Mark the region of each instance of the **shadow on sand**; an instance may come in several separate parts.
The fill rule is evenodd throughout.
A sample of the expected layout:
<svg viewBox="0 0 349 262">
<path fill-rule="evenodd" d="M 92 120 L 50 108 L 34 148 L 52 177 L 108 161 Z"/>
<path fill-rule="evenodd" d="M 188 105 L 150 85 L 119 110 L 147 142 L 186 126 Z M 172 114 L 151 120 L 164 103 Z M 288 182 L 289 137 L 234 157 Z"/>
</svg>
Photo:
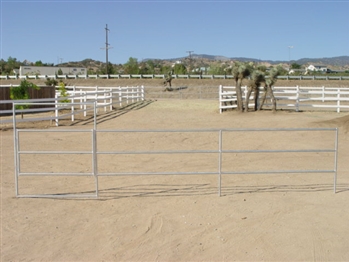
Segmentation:
<svg viewBox="0 0 349 262">
<path fill-rule="evenodd" d="M 103 201 L 116 199 L 131 198 L 158 197 L 167 197 L 200 196 L 212 195 L 214 197 L 218 197 L 218 187 L 207 183 L 200 183 L 196 184 L 148 184 L 124 186 L 118 187 L 99 189 L 99 195 L 98 199 L 94 198 L 76 198 L 72 197 L 64 198 L 65 193 L 57 194 L 57 198 L 62 197 L 61 200 L 96 200 Z M 327 192 L 332 195 L 333 191 L 333 184 L 306 184 L 304 185 L 269 185 L 247 186 L 230 186 L 221 188 L 221 197 L 231 196 L 235 195 L 246 194 L 277 193 L 308 193 Z M 336 194 L 347 192 L 349 191 L 349 184 L 337 184 Z M 82 192 L 70 193 L 79 195 L 84 194 L 92 194 L 96 191 L 86 191 Z"/>
</svg>

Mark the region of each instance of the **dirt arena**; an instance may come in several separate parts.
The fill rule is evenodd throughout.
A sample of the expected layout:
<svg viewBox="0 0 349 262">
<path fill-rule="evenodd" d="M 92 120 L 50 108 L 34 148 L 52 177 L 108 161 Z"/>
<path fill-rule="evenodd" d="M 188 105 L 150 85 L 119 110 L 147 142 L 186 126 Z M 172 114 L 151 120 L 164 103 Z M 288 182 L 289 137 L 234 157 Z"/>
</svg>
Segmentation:
<svg viewBox="0 0 349 262">
<path fill-rule="evenodd" d="M 13 130 L 9 127 L 2 126 L 1 136 L 1 261 L 349 261 L 349 200 L 349 114 L 329 112 L 296 112 L 287 110 L 241 113 L 230 111 L 219 114 L 218 100 L 179 100 L 153 99 L 133 106 L 101 114 L 98 118 L 98 130 L 216 129 L 225 128 L 308 128 L 339 127 L 339 137 L 337 193 L 333 194 L 333 174 L 284 174 L 222 175 L 222 197 L 218 196 L 217 175 L 158 175 L 99 177 L 100 199 L 15 198 L 15 190 Z M 151 148 L 170 149 L 181 147 L 188 149 L 210 149 L 216 145 L 218 135 L 199 135 L 163 133 L 151 133 L 143 137 L 126 133 L 119 136 L 106 133 L 100 137 L 100 150 L 109 150 L 115 148 L 147 150 Z M 216 168 L 216 158 L 211 162 L 206 154 L 193 156 L 185 154 L 159 158 L 155 155 L 135 161 L 134 156 L 129 156 L 117 161 L 110 157 L 101 158 L 100 168 L 107 172 L 142 170 L 144 166 L 150 171 L 161 172 L 185 170 L 197 171 Z M 19 181 L 20 193 L 86 193 L 94 191 L 94 180 L 89 177 L 21 177 Z M 325 145 L 335 139 L 332 135 L 321 137 L 315 132 L 310 138 L 303 134 L 295 138 L 292 133 L 285 132 L 280 135 L 270 133 L 259 137 L 242 134 L 227 141 L 230 147 L 237 146 L 260 149 L 288 145 L 297 148 L 323 140 Z M 88 150 L 91 138 L 86 134 L 54 133 L 24 133 L 21 138 L 24 142 L 22 150 L 52 150 L 56 146 L 61 149 Z M 44 155 L 23 157 L 23 169 L 46 172 L 90 172 L 89 157 L 77 155 L 66 157 L 49 158 Z M 276 155 L 256 157 L 247 154 L 235 167 L 251 170 L 283 169 L 283 161 L 275 160 Z M 324 168 L 333 158 L 316 154 L 311 156 L 294 156 L 298 167 Z M 23 128 L 66 129 L 91 129 L 91 121 L 82 120 L 72 123 L 66 120 L 60 128 L 47 123 L 26 124 Z"/>
</svg>

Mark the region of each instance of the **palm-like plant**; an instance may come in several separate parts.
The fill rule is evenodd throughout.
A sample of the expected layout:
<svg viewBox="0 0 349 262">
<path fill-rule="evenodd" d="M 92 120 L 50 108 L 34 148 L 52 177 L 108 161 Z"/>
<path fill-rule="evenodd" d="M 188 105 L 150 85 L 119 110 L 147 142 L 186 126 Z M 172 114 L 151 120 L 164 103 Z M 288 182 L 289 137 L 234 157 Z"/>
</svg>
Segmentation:
<svg viewBox="0 0 349 262">
<path fill-rule="evenodd" d="M 233 68 L 232 67 L 232 72 L 236 85 L 237 104 L 237 108 L 239 111 L 243 111 L 242 91 L 241 88 L 242 83 L 243 79 L 244 79 L 250 75 L 251 71 L 251 65 L 250 65 L 246 63 L 239 62 L 235 62 Z"/>
<path fill-rule="evenodd" d="M 246 113 L 248 110 L 249 100 L 250 94 L 251 96 L 252 91 L 254 91 L 254 109 L 256 112 L 257 108 L 257 104 L 259 96 L 259 89 L 262 83 L 265 82 L 265 73 L 259 70 L 254 70 L 251 75 L 251 78 L 248 85 L 248 91 L 246 96 L 245 109 Z"/>
<path fill-rule="evenodd" d="M 270 96 L 272 104 L 272 110 L 275 111 L 276 111 L 276 100 L 274 96 L 272 88 L 275 83 L 276 83 L 277 79 L 277 78 L 280 74 L 280 68 L 272 68 L 269 72 L 269 76 L 265 81 L 264 94 L 260 105 L 259 106 L 258 110 L 262 109 L 262 107 L 266 99 L 267 93 Z"/>
</svg>

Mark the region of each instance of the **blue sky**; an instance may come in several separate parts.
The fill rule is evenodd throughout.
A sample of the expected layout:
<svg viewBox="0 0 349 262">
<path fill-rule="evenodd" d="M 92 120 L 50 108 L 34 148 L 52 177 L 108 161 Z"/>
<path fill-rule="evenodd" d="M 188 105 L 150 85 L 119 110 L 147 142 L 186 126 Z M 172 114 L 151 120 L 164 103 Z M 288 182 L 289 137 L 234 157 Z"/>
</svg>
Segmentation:
<svg viewBox="0 0 349 262">
<path fill-rule="evenodd" d="M 10 0 L 1 0 L 1 27 L 0 44 L 1 58 L 6 60 L 11 56 L 21 61 L 28 60 L 32 62 L 40 60 L 45 63 L 53 63 L 83 60 L 89 58 L 105 62 L 105 49 L 106 35 L 105 28 L 107 23 L 110 30 L 108 35 L 110 47 L 108 54 L 110 63 L 123 64 L 131 57 L 141 60 L 147 58 L 156 58 L 161 59 L 183 57 L 188 55 L 187 51 L 193 51 L 197 54 L 219 55 L 229 57 L 245 57 L 266 60 L 295 60 L 303 58 L 317 58 L 349 55 L 349 0 L 337 1 L 288 1 L 284 0 L 272 1 L 191 1 L 185 0 L 129 1 L 72 1 L 54 0 L 50 1 Z"/>
</svg>

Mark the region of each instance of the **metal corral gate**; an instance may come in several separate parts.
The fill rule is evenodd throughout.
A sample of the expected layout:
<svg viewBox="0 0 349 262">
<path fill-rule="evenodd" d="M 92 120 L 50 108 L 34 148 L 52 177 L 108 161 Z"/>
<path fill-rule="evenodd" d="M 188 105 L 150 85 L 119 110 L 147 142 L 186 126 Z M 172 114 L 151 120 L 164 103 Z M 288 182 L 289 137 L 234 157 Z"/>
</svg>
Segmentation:
<svg viewBox="0 0 349 262">
<path fill-rule="evenodd" d="M 217 187 L 219 196 L 221 196 L 222 175 L 231 174 L 252 174 L 319 173 L 333 173 L 333 189 L 336 194 L 337 167 L 338 143 L 338 128 L 307 128 L 285 129 L 210 129 L 188 130 L 98 130 L 94 129 L 53 129 L 49 130 L 25 129 L 14 129 L 15 162 L 15 193 L 17 197 L 38 197 L 61 198 L 70 198 L 75 197 L 79 198 L 92 197 L 98 198 L 99 194 L 98 177 L 103 176 L 151 175 L 217 175 L 218 181 Z M 206 154 L 209 158 L 213 159 L 213 169 L 196 172 L 192 170 L 188 172 L 165 172 L 165 167 L 161 167 L 161 172 L 119 172 L 120 170 L 112 170 L 112 172 L 105 172 L 101 171 L 97 164 L 99 157 L 110 155 L 114 156 L 119 155 L 137 155 L 140 154 L 149 156 L 152 154 L 160 155 L 177 154 L 178 157 L 185 159 L 190 156 L 200 157 L 199 154 Z M 195 138 L 211 132 L 214 148 L 210 149 L 198 150 L 197 147 L 192 150 L 183 149 L 169 150 L 126 150 L 123 149 L 102 151 L 97 149 L 97 140 L 113 134 L 120 136 L 122 132 L 126 137 L 135 133 L 140 133 L 144 135 L 151 132 L 156 133 L 170 133 L 171 137 L 185 136 L 188 133 L 194 133 Z M 291 154 L 296 155 L 300 153 L 306 153 L 315 154 L 316 159 L 306 163 L 306 169 L 298 169 L 251 171 L 242 170 L 238 171 L 234 167 L 229 170 L 222 169 L 224 161 L 229 162 L 223 159 L 226 154 L 230 154 L 236 157 L 240 154 L 247 154 L 252 158 L 254 154 L 272 154 L 275 162 L 282 153 Z M 19 187 L 19 177 L 23 176 L 90 176 L 94 178 L 95 184 L 95 190 L 89 191 L 78 194 L 74 193 L 46 194 L 20 194 Z M 91 149 L 84 151 L 74 151 L 70 150 L 56 151 L 42 151 L 25 149 L 21 151 L 21 144 L 20 133 L 26 133 L 33 132 L 41 134 L 43 138 L 45 133 L 54 132 L 69 132 L 69 135 L 83 133 L 87 132 L 91 139 Z M 89 155 L 88 159 L 91 159 L 90 166 L 90 172 L 82 173 L 67 172 L 63 173 L 55 172 L 21 172 L 21 156 L 26 154 L 43 154 L 51 156 L 64 154 Z M 260 149 L 226 148 L 225 144 L 229 144 L 231 141 L 228 136 L 234 135 L 261 136 L 269 134 L 274 136 L 277 132 L 286 132 L 291 135 L 291 132 L 301 132 L 307 136 L 309 131 L 312 138 L 314 136 L 319 139 L 315 141 L 303 140 L 307 143 L 298 144 L 299 148 L 290 143 L 291 147 L 288 149 Z M 330 168 L 319 168 L 322 162 L 317 159 L 319 153 L 325 153 L 325 158 L 331 166 Z M 327 145 L 316 149 L 319 140 L 321 141 L 324 132 L 330 132 Z M 274 139 L 273 143 L 279 143 L 283 147 L 282 141 L 275 141 Z M 201 143 L 211 142 L 202 138 Z M 31 136 L 35 134 L 28 134 L 27 139 Z M 332 153 L 333 155 L 333 169 L 332 166 Z M 36 165 L 30 165 L 31 169 Z M 177 143 L 176 147 L 181 147 Z M 297 163 L 291 167 L 297 166 Z"/>
</svg>

